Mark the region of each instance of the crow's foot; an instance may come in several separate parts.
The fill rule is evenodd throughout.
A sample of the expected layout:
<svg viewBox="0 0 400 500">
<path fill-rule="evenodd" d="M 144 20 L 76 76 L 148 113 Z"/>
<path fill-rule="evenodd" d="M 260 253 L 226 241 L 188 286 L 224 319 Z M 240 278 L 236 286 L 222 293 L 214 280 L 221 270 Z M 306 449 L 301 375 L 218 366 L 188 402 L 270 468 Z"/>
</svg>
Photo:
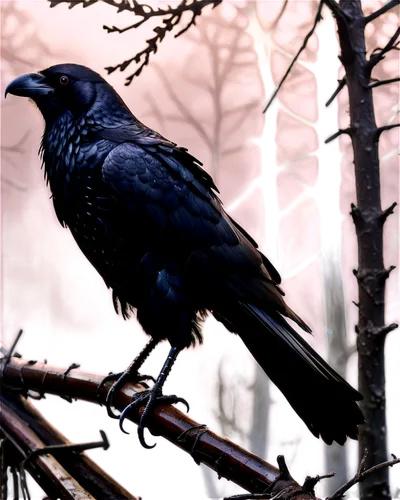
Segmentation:
<svg viewBox="0 0 400 500">
<path fill-rule="evenodd" d="M 133 372 L 128 369 L 124 372 L 116 373 L 112 373 L 105 377 L 99 385 L 97 392 L 97 397 L 99 398 L 101 389 L 106 383 L 111 381 L 115 381 L 115 382 L 110 389 L 107 394 L 106 401 L 106 406 L 107 412 L 109 417 L 117 419 L 120 418 L 120 415 L 115 414 L 112 409 L 113 404 L 115 396 L 118 390 L 120 390 L 126 382 L 138 383 L 142 383 L 148 389 L 148 384 L 142 382 L 149 381 L 155 382 L 155 379 L 153 377 L 146 375 L 141 375 L 137 372 Z"/>
<path fill-rule="evenodd" d="M 137 393 L 133 398 L 132 403 L 125 408 L 121 414 L 119 424 L 120 428 L 124 433 L 129 434 L 128 432 L 124 430 L 123 425 L 125 418 L 130 411 L 136 410 L 145 403 L 145 407 L 139 421 L 138 432 L 139 441 L 144 448 L 150 449 L 155 447 L 155 445 L 148 445 L 144 438 L 144 431 L 149 416 L 152 410 L 157 406 L 164 404 L 173 404 L 181 402 L 185 405 L 189 412 L 189 405 L 186 400 L 175 395 L 163 395 L 161 390 L 157 384 L 150 389 Z"/>
</svg>

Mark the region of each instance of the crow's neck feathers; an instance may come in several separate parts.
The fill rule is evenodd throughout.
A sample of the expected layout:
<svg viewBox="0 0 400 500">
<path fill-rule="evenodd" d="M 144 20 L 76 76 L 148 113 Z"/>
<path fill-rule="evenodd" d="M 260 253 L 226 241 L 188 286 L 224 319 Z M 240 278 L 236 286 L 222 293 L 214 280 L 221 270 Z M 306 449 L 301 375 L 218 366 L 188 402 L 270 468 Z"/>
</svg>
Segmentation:
<svg viewBox="0 0 400 500">
<path fill-rule="evenodd" d="M 102 85 L 98 85 L 97 96 L 90 108 L 84 112 L 77 114 L 70 110 L 66 110 L 55 119 L 47 121 L 39 152 L 41 157 L 46 181 L 50 186 L 53 195 L 64 185 L 68 185 L 77 169 L 91 168 L 91 157 L 95 156 L 98 161 L 99 149 L 103 149 L 107 154 L 105 144 L 99 144 L 93 138 L 102 131 L 111 130 L 122 127 L 128 127 L 134 125 L 137 121 L 125 105 L 122 100 L 113 90 Z M 109 145 L 108 150 L 113 146 Z"/>
</svg>

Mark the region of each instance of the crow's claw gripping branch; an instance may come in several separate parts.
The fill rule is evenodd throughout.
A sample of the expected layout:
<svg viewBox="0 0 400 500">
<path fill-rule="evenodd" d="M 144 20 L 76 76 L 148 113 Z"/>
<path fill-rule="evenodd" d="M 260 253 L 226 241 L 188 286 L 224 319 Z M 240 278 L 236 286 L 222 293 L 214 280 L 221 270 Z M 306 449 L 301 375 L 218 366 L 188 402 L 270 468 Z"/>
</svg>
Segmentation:
<svg viewBox="0 0 400 500">
<path fill-rule="evenodd" d="M 111 408 L 113 404 L 115 395 L 117 390 L 121 389 L 124 384 L 129 381 L 136 383 L 150 380 L 156 383 L 153 377 L 146 375 L 140 375 L 139 370 L 144 362 L 155 347 L 159 341 L 151 339 L 145 347 L 124 372 L 112 374 L 112 373 L 105 377 L 99 385 L 97 391 L 97 398 L 101 405 L 101 400 L 100 398 L 102 389 L 107 382 L 114 381 L 115 382 L 108 392 L 106 399 L 106 406 L 108 415 L 112 418 L 118 419 L 120 415 L 116 415 Z M 142 384 L 147 388 L 147 384 Z"/>
<path fill-rule="evenodd" d="M 97 392 L 97 398 L 100 399 L 101 390 L 106 383 L 111 381 L 115 381 L 115 382 L 110 389 L 107 394 L 106 401 L 106 406 L 107 412 L 109 417 L 117 419 L 120 417 L 113 412 L 112 408 L 117 391 L 121 389 L 126 382 L 141 383 L 148 389 L 148 385 L 144 381 L 151 381 L 155 384 L 155 380 L 152 376 L 146 375 L 141 375 L 137 372 L 133 374 L 129 369 L 124 372 L 116 373 L 112 373 L 105 377 L 99 385 Z"/>
<path fill-rule="evenodd" d="M 124 420 L 129 412 L 136 410 L 146 402 L 144 410 L 140 418 L 138 429 L 138 435 L 141 445 L 145 448 L 150 449 L 155 447 L 157 445 L 148 445 L 144 438 L 144 430 L 146 426 L 146 422 L 152 410 L 157 406 L 165 404 L 170 404 L 183 403 L 186 407 L 188 413 L 189 411 L 189 405 L 186 400 L 175 395 L 163 395 L 159 386 L 156 385 L 151 389 L 143 391 L 135 395 L 131 404 L 126 407 L 121 414 L 119 424 L 120 428 L 125 434 L 129 434 L 123 427 Z"/>
</svg>

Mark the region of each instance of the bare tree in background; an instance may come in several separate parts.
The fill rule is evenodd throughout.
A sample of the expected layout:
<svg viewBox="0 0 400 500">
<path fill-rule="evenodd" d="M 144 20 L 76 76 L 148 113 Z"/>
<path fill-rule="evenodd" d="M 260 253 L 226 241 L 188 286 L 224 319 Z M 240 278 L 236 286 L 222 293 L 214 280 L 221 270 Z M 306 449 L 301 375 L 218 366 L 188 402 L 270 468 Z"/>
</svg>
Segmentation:
<svg viewBox="0 0 400 500">
<path fill-rule="evenodd" d="M 343 134 L 351 136 L 353 144 L 356 176 L 358 207 L 353 206 L 352 212 L 359 243 L 359 269 L 355 273 L 359 285 L 360 309 L 358 332 L 360 357 L 359 368 L 361 390 L 367 395 L 364 407 L 369 422 L 361 436 L 360 456 L 364 456 L 362 446 L 367 444 L 371 454 L 361 463 L 370 466 L 386 458 L 385 391 L 383 348 L 386 335 L 398 325 L 384 326 L 384 284 L 394 267 L 383 268 L 382 234 L 383 224 L 394 209 L 394 203 L 385 210 L 381 211 L 378 145 L 379 137 L 384 138 L 388 130 L 397 127 L 398 110 L 394 110 L 392 118 L 383 120 L 383 126 L 377 127 L 374 116 L 374 108 L 372 100 L 372 90 L 398 81 L 398 77 L 394 75 L 384 81 L 371 78 L 371 71 L 385 56 L 398 47 L 399 30 L 395 31 L 389 41 L 385 41 L 383 46 L 374 49 L 368 60 L 365 56 L 364 27 L 399 3 L 392 0 L 383 6 L 378 14 L 374 13 L 364 18 L 359 0 L 342 0 L 339 4 L 332 0 L 324 0 L 336 17 L 341 44 L 341 59 L 346 69 L 347 78 L 342 87 L 349 84 L 351 124 L 349 128 L 339 130 L 331 139 Z M 381 469 L 379 475 L 362 483 L 362 498 L 374 496 L 389 498 L 389 487 L 386 469 Z M 335 305 L 327 311 L 327 320 L 341 329 L 343 305 L 339 278 L 335 277 L 336 290 L 329 296 Z M 223 156 L 212 157 L 213 176 L 219 176 Z M 332 279 L 337 261 L 329 259 L 326 267 L 325 280 Z M 230 155 L 240 154 L 240 150 L 234 151 Z M 365 179 L 372 179 L 368 186 Z M 229 144 L 230 149 L 237 147 Z M 90 5 L 96 2 L 85 2 Z M 209 148 L 210 154 L 214 151 Z"/>
<path fill-rule="evenodd" d="M 186 35 L 195 45 L 195 50 L 186 58 L 183 71 L 175 81 L 171 77 L 170 67 L 168 75 L 160 65 L 154 63 L 152 67 L 158 75 L 169 98 L 175 106 L 177 113 L 165 114 L 160 110 L 153 96 L 147 95 L 152 105 L 152 112 L 161 122 L 184 123 L 192 128 L 209 153 L 211 161 L 206 167 L 217 182 L 221 167 L 221 162 L 229 162 L 232 156 L 245 151 L 246 143 L 240 140 L 243 123 L 251 118 L 251 113 L 261 108 L 261 96 L 250 100 L 245 98 L 238 103 L 238 96 L 233 96 L 232 90 L 241 89 L 245 95 L 246 84 L 251 84 L 257 77 L 256 57 L 252 47 L 252 42 L 245 29 L 247 21 L 245 16 L 239 12 L 235 20 L 228 21 L 221 15 L 219 10 L 215 10 L 212 16 L 204 16 L 199 22 L 196 30 Z M 180 86 L 179 93 L 175 84 L 178 79 L 180 84 L 186 84 L 186 91 Z M 211 76 L 204 70 L 204 66 L 210 66 Z M 200 109 L 199 103 L 207 103 L 206 109 Z"/>
</svg>

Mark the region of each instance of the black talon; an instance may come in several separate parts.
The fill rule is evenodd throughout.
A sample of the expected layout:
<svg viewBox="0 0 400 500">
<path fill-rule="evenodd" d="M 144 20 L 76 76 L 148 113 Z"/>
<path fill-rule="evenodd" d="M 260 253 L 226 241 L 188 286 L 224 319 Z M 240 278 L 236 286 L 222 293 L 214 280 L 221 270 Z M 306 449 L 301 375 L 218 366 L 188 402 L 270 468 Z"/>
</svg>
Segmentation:
<svg viewBox="0 0 400 500">
<path fill-rule="evenodd" d="M 139 421 L 138 432 L 139 440 L 143 447 L 149 449 L 155 447 L 147 444 L 144 438 L 144 431 L 148 417 L 154 407 L 163 404 L 173 404 L 181 402 L 186 406 L 187 411 L 189 411 L 189 405 L 186 400 L 175 395 L 169 395 L 167 396 L 162 394 L 162 388 L 169 373 L 180 351 L 180 349 L 176 347 L 172 347 L 160 373 L 152 389 L 149 389 L 141 392 L 134 395 L 132 401 L 122 412 L 119 418 L 120 418 L 119 425 L 122 432 L 129 434 L 123 427 L 123 424 L 128 413 L 136 409 L 146 402 L 145 407 Z"/>
<path fill-rule="evenodd" d="M 150 449 L 155 447 L 155 444 L 150 446 L 145 442 L 144 435 L 144 430 L 146 427 L 146 421 L 154 407 L 164 404 L 169 404 L 184 403 L 188 412 L 190 408 L 188 403 L 184 398 L 178 397 L 175 395 L 163 395 L 156 384 L 151 390 L 142 391 L 134 396 L 134 400 L 123 410 L 120 416 L 119 426 L 122 432 L 129 434 L 123 427 L 123 424 L 128 413 L 139 408 L 147 399 L 147 403 L 141 416 L 138 428 L 138 434 L 139 440 L 143 447 Z"/>
<path fill-rule="evenodd" d="M 146 375 L 141 375 L 138 373 L 132 373 L 128 370 L 122 373 L 109 375 L 105 381 L 116 380 L 108 392 L 106 398 L 106 407 L 108 415 L 112 418 L 117 419 L 121 416 L 113 412 L 112 408 L 115 396 L 118 390 L 120 390 L 127 381 L 130 381 L 136 383 L 140 383 L 145 380 L 151 380 L 155 382 L 155 380 L 153 377 Z M 142 384 L 147 388 L 148 388 L 148 384 Z M 102 384 L 105 383 L 103 379 Z"/>
<path fill-rule="evenodd" d="M 119 419 L 119 415 L 113 412 L 112 408 L 116 392 L 127 382 L 130 381 L 136 383 L 152 380 L 155 384 L 155 379 L 151 376 L 139 374 L 139 370 L 146 359 L 157 344 L 158 340 L 151 339 L 145 347 L 125 371 L 126 372 L 115 373 L 111 373 L 102 380 L 97 389 L 97 398 L 100 402 L 101 393 L 102 389 L 107 382 L 114 381 L 115 382 L 107 393 L 105 405 L 107 410 L 108 416 L 115 419 Z M 148 384 L 142 384 L 147 388 Z"/>
</svg>

